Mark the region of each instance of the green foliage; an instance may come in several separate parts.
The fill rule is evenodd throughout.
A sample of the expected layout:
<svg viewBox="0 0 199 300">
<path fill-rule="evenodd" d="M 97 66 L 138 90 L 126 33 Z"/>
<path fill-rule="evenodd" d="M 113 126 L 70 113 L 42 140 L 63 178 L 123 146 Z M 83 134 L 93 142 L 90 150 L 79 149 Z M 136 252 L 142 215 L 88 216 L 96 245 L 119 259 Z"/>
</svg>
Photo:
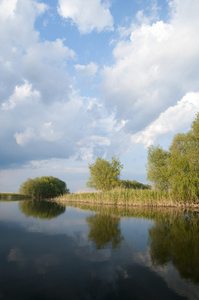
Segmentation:
<svg viewBox="0 0 199 300">
<path fill-rule="evenodd" d="M 148 154 L 147 173 L 147 179 L 152 182 L 155 189 L 166 190 L 170 189 L 169 188 L 169 182 L 168 163 L 170 155 L 168 151 L 163 150 L 160 146 L 154 147 L 155 146 L 150 146 L 148 150 Z"/>
<path fill-rule="evenodd" d="M 119 227 L 119 223 L 120 219 L 107 214 L 98 214 L 87 217 L 86 220 L 90 229 L 90 232 L 88 238 L 93 241 L 95 242 L 97 249 L 102 249 L 107 245 L 111 243 L 113 249 L 119 247 L 123 239 L 124 239 L 122 235 Z"/>
<path fill-rule="evenodd" d="M 120 162 L 118 158 L 115 157 L 114 156 L 110 162 L 106 160 L 101 158 L 97 158 L 95 163 L 91 164 L 89 164 L 90 175 L 89 179 L 87 183 L 87 187 L 97 189 L 95 190 L 100 190 L 104 191 L 109 190 L 117 186 L 119 178 L 120 172 L 123 167 Z"/>
<path fill-rule="evenodd" d="M 196 118 L 192 124 L 191 129 L 188 133 L 184 134 L 180 133 L 174 136 L 172 143 L 168 151 L 164 151 L 161 147 L 150 146 L 148 152 L 147 175 L 148 180 L 152 182 L 155 189 L 165 190 L 170 189 L 174 197 L 179 200 L 194 202 L 198 200 L 199 196 L 199 112 Z"/>
<path fill-rule="evenodd" d="M 199 222 L 198 215 L 188 213 L 187 215 L 179 214 L 175 216 L 162 220 L 156 221 L 154 226 L 149 230 L 149 238 L 150 253 L 153 265 L 164 265 L 169 262 L 172 261 L 172 262 L 178 270 L 183 278 L 190 279 L 197 283 L 199 282 L 199 262 L 198 258 L 199 248 Z"/>
<path fill-rule="evenodd" d="M 118 182 L 118 186 L 122 188 L 129 189 L 151 189 L 151 186 L 149 185 L 143 184 L 139 182 L 138 182 L 135 180 L 129 181 L 131 180 L 119 180 Z"/>
<path fill-rule="evenodd" d="M 193 201 L 197 199 L 199 195 L 199 156 L 198 148 L 199 144 L 199 138 L 198 141 L 191 131 L 186 134 L 177 134 L 174 138 L 172 144 L 170 148 L 171 153 L 170 168 L 169 166 L 170 174 L 170 178 L 171 186 L 174 196 L 180 199 L 185 199 L 188 201 Z M 194 143 L 196 139 L 198 143 Z"/>
<path fill-rule="evenodd" d="M 42 177 L 37 177 L 33 179 L 28 178 L 20 187 L 20 193 L 22 193 L 31 196 L 35 198 L 53 198 L 64 194 L 69 192 L 69 191 L 66 186 L 66 183 L 57 178 L 50 176 L 44 176 Z"/>
<path fill-rule="evenodd" d="M 27 216 L 27 217 L 32 216 L 35 218 L 46 219 L 51 219 L 56 217 L 65 212 L 65 207 L 55 202 L 43 201 L 23 201 L 18 204 L 20 211 Z"/>
</svg>

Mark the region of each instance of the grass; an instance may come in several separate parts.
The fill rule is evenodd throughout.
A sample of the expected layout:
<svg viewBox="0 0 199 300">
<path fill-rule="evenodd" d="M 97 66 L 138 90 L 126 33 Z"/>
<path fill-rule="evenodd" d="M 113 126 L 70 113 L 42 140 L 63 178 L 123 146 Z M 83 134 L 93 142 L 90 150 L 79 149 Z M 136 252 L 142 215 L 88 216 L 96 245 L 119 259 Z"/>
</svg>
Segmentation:
<svg viewBox="0 0 199 300">
<path fill-rule="evenodd" d="M 124 189 L 119 188 L 104 192 L 96 192 L 88 193 L 88 192 L 72 194 L 67 194 L 63 196 L 56 198 L 57 201 L 66 202 L 75 202 L 82 203 L 101 204 L 107 205 L 126 206 L 140 206 L 161 207 L 168 207 L 191 206 L 199 206 L 199 204 L 195 203 L 190 203 L 189 201 L 185 202 L 179 201 L 173 198 L 171 193 L 166 191 L 156 191 L 147 189 L 143 190 L 137 189 Z"/>
</svg>

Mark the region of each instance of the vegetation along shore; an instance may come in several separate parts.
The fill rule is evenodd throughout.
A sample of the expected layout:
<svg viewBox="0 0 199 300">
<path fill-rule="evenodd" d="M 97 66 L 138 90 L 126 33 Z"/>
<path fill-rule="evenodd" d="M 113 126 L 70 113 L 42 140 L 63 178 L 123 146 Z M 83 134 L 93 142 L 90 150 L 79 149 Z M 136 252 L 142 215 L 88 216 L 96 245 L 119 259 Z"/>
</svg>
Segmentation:
<svg viewBox="0 0 199 300">
<path fill-rule="evenodd" d="M 163 150 L 160 145 L 156 146 L 150 146 L 148 150 L 148 161 L 146 166 L 147 172 L 147 178 L 153 186 L 140 183 L 135 180 L 124 180 L 120 179 L 120 172 L 124 168 L 117 157 L 112 157 L 111 161 L 98 157 L 94 163 L 89 165 L 90 176 L 87 183 L 87 187 L 95 191 L 81 193 L 71 194 L 68 189 L 66 183 L 59 179 L 51 176 L 45 176 L 33 179 L 28 178 L 21 186 L 19 190 L 21 194 L 0 194 L 0 198 L 8 198 L 6 199 L 28 197 L 36 199 L 52 199 L 64 203 L 69 202 L 94 203 L 98 204 L 124 206 L 149 206 L 156 207 L 160 206 L 169 207 L 199 207 L 199 112 L 191 125 L 191 129 L 186 133 L 180 133 L 174 136 L 172 143 L 168 150 Z"/>
<path fill-rule="evenodd" d="M 118 207 L 122 206 L 129 207 L 165 207 L 188 208 L 199 208 L 199 201 L 188 201 L 180 200 L 180 201 L 176 198 L 174 198 L 172 192 L 167 191 L 153 190 L 123 189 L 117 188 L 109 191 L 99 192 L 90 192 L 92 193 L 87 192 L 71 194 L 66 194 L 58 197 L 53 200 L 63 203 L 61 204 L 68 204 L 72 203 L 81 204 L 85 204 L 94 205 L 92 204 L 101 205 L 113 205 Z"/>
<path fill-rule="evenodd" d="M 23 200 L 28 198 L 32 198 L 29 196 L 24 194 L 16 193 L 0 193 L 0 200 L 9 200 L 13 201 L 14 200 L 18 201 L 19 200 Z"/>
</svg>

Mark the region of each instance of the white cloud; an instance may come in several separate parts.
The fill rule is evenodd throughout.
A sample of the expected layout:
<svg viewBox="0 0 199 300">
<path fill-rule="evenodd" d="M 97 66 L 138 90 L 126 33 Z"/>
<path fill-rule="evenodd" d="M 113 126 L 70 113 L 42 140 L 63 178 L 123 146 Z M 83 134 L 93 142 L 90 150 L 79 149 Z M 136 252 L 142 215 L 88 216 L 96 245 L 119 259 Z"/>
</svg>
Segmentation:
<svg viewBox="0 0 199 300">
<path fill-rule="evenodd" d="M 90 77 L 92 80 L 98 70 L 98 65 L 96 63 L 92 62 L 91 62 L 87 65 L 81 65 L 79 64 L 75 65 L 75 69 L 80 76 L 83 77 Z"/>
<path fill-rule="evenodd" d="M 16 5 L 18 0 L 2 0 L 0 4 L 0 17 L 1 19 L 5 19 L 11 17 L 11 18 L 14 17 L 14 12 L 16 8 Z"/>
<path fill-rule="evenodd" d="M 95 151 L 95 148 L 98 148 L 98 150 L 101 148 L 110 146 L 110 142 L 111 143 L 108 137 L 98 136 L 89 136 L 91 137 L 86 137 L 78 142 L 77 144 L 78 148 L 78 155 L 82 160 L 89 161 L 93 160 Z"/>
<path fill-rule="evenodd" d="M 44 123 L 41 129 L 40 135 L 44 140 L 52 142 L 59 140 L 61 137 L 61 135 L 60 134 L 55 132 L 52 126 L 52 123 L 50 122 L 46 122 L 48 123 Z"/>
<path fill-rule="evenodd" d="M 78 28 L 81 33 L 90 33 L 91 31 L 96 29 L 99 32 L 105 30 L 113 30 L 113 19 L 109 10 L 109 6 L 108 2 L 101 2 L 101 0 L 72 0 L 74 1 L 66 0 L 59 0 L 58 13 L 63 17 L 67 19 L 71 19 L 76 24 Z"/>
<path fill-rule="evenodd" d="M 158 137 L 166 133 L 170 132 L 172 133 L 180 131 L 182 129 L 186 129 L 195 118 L 196 116 L 196 112 L 199 112 L 199 93 L 188 93 L 179 101 L 178 101 L 177 105 L 168 108 L 165 112 L 161 113 L 159 117 L 153 122 L 144 130 L 133 135 L 131 139 L 133 143 L 142 143 L 147 147 L 154 143 Z"/>
<path fill-rule="evenodd" d="M 1 109 L 4 110 L 9 110 L 14 109 L 16 105 L 25 104 L 29 104 L 27 103 L 32 102 L 38 100 L 40 97 L 40 92 L 32 89 L 32 85 L 26 81 L 25 81 L 23 85 L 19 86 L 16 86 L 14 92 L 8 100 L 7 102 L 3 102 L 1 106 Z"/>
<path fill-rule="evenodd" d="M 29 127 L 25 129 L 25 131 L 20 133 L 16 132 L 14 135 L 15 138 L 18 145 L 19 144 L 21 146 L 25 146 L 29 141 L 36 138 L 36 136 L 33 129 Z"/>
<path fill-rule="evenodd" d="M 70 84 L 66 68 L 67 68 L 67 60 L 75 58 L 75 53 L 64 44 L 64 39 L 57 39 L 53 41 L 44 40 L 40 38 L 39 33 L 35 28 L 35 20 L 48 9 L 47 5 L 31 0 L 18 0 L 13 11 L 12 18 L 0 18 L 0 42 L 1 46 L 0 51 L 0 77 L 3 78 L 1 88 L 1 97 L 0 102 L 6 100 L 13 90 L 21 81 L 23 77 L 40 92 L 42 101 L 53 101 L 58 99 L 63 101 L 63 97 L 67 100 L 70 89 Z"/>
<path fill-rule="evenodd" d="M 58 23 L 52 36 L 48 31 L 53 24 L 52 20 L 56 15 L 53 5 L 49 11 L 47 5 L 35 0 L 1 0 L 0 5 L 6 12 L 0 20 L 0 134 L 2 146 L 0 150 L 1 166 L 17 167 L 21 165 L 27 165 L 29 161 L 47 161 L 54 157 L 62 160 L 73 157 L 86 161 L 94 160 L 98 155 L 108 159 L 114 155 L 121 155 L 131 147 L 141 150 L 142 145 L 132 145 L 131 141 L 147 145 L 167 133 L 172 133 L 193 121 L 198 99 L 193 101 L 199 91 L 199 42 L 198 35 L 199 21 L 198 17 L 199 9 L 198 2 L 193 0 L 170 1 L 170 12 L 169 21 L 157 21 L 153 23 L 151 18 L 145 16 L 145 12 L 139 12 L 128 28 L 120 28 L 120 40 L 116 41 L 113 57 L 109 61 L 109 65 L 105 65 L 102 71 L 102 93 L 99 89 L 97 73 L 101 62 L 106 60 L 107 56 L 103 57 L 104 50 L 110 49 L 107 39 L 116 38 L 115 33 L 97 35 L 93 32 L 90 36 L 81 36 L 71 29 L 69 24 Z M 65 19 L 71 19 L 83 33 L 113 29 L 113 20 L 107 2 L 96 0 L 60 0 L 58 10 Z M 66 45 L 79 46 L 81 42 L 82 48 L 77 50 L 77 54 Z M 154 0 L 153 16 L 157 20 L 158 8 Z M 194 106 L 188 111 L 183 107 L 189 104 Z M 45 21 L 47 26 L 39 31 Z M 49 40 L 44 38 L 47 31 Z M 62 37 L 66 32 L 66 40 Z M 81 97 L 82 93 L 89 96 Z M 95 47 L 101 47 L 96 51 Z M 90 60 L 88 64 L 83 63 Z M 135 150 L 133 155 L 137 155 Z"/>
<path fill-rule="evenodd" d="M 170 1 L 171 7 L 171 15 L 168 22 L 158 21 L 151 24 L 143 23 L 139 25 L 135 24 L 130 25 L 131 33 L 130 37 L 118 42 L 113 52 L 115 63 L 111 66 L 105 66 L 101 73 L 103 82 L 102 83 L 103 99 L 107 106 L 111 109 L 115 106 L 116 113 L 117 120 L 129 120 L 126 129 L 131 133 L 135 133 L 145 128 L 156 119 L 158 115 L 170 107 L 176 105 L 178 100 L 190 92 L 198 92 L 199 80 L 199 41 L 198 36 L 199 20 L 198 16 L 199 12 L 199 2 L 194 0 L 187 1 L 185 0 L 174 0 Z"/>
</svg>

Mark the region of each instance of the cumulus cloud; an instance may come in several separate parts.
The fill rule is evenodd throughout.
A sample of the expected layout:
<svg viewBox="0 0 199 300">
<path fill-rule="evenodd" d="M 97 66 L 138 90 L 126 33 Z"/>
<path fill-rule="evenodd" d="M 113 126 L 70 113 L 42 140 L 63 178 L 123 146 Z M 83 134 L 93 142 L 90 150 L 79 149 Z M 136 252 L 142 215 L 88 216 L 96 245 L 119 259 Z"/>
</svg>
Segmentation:
<svg viewBox="0 0 199 300">
<path fill-rule="evenodd" d="M 195 120 L 196 114 L 199 110 L 199 93 L 187 93 L 181 100 L 177 102 L 177 105 L 168 108 L 165 112 L 161 113 L 159 117 L 153 122 L 144 130 L 133 135 L 131 139 L 133 143 L 142 143 L 147 147 L 154 143 L 158 137 L 166 133 L 171 132 L 171 133 L 178 132 L 183 129 L 187 129 L 190 124 L 190 120 Z"/>
<path fill-rule="evenodd" d="M 94 30 L 96 30 L 99 32 L 105 30 L 113 30 L 113 18 L 110 12 L 109 7 L 109 2 L 103 2 L 100 0 L 72 0 L 74 1 L 66 0 L 58 0 L 59 4 L 58 9 L 59 14 L 66 19 L 71 19 L 73 23 L 77 26 L 80 32 L 84 34 L 89 33 Z"/>
<path fill-rule="evenodd" d="M 67 100 L 71 84 L 66 69 L 67 61 L 75 57 L 75 52 L 64 45 L 64 40 L 60 39 L 56 39 L 55 41 L 43 41 L 40 39 L 39 32 L 35 30 L 35 23 L 37 19 L 41 14 L 45 13 L 48 7 L 44 4 L 32 0 L 28 1 L 23 0 L 13 1 L 9 0 L 0 4 L 7 10 L 12 12 L 11 17 L 4 18 L 0 18 L 0 42 L 1 46 L 0 53 L 0 77 L 2 78 L 1 87 L 1 96 L 0 101 L 5 102 L 11 95 L 16 86 L 20 85 L 23 79 L 27 80 L 34 88 L 40 92 L 42 101 L 54 101 L 55 98 L 63 101 L 63 96 L 65 100 Z"/>
<path fill-rule="evenodd" d="M 35 138 L 36 137 L 33 129 L 29 127 L 25 129 L 25 131 L 20 133 L 16 132 L 14 135 L 14 136 L 16 139 L 17 144 L 21 145 L 22 146 L 23 146 L 30 140 Z"/>
<path fill-rule="evenodd" d="M 12 0 L 0 2 L 1 7 L 10 13 L 6 18 L 0 18 L 0 75 L 2 79 L 0 86 L 0 119 L 1 121 L 0 132 L 1 143 L 5 146 L 0 148 L 0 167 L 24 164 L 31 160 L 37 160 L 46 159 L 54 157 L 67 158 L 74 154 L 78 142 L 90 133 L 90 117 L 92 113 L 90 107 L 90 100 L 81 97 L 75 92 L 67 72 L 67 61 L 75 58 L 75 52 L 66 46 L 63 39 L 57 39 L 53 41 L 41 40 L 39 34 L 35 29 L 35 23 L 37 18 L 47 10 L 47 6 L 32 0 L 28 1 L 24 0 L 13 1 Z M 90 63 L 84 70 L 89 76 L 93 76 L 97 69 L 96 64 Z M 102 112 L 98 114 L 98 118 L 102 118 Z"/>
<path fill-rule="evenodd" d="M 132 23 L 128 28 L 123 28 L 123 32 L 113 51 L 114 64 L 105 65 L 101 73 L 102 78 L 101 91 L 98 90 L 99 77 L 96 76 L 101 64 L 96 62 L 94 54 L 88 65 L 81 62 L 87 60 L 86 56 L 79 64 L 77 53 L 67 46 L 67 39 L 59 38 L 52 40 L 46 40 L 36 29 L 36 22 L 43 14 L 47 14 L 48 6 L 33 0 L 3 0 L 0 4 L 0 14 L 4 9 L 7 13 L 0 20 L 0 90 L 0 134 L 1 142 L 4 147 L 0 147 L 0 164 L 2 168 L 22 165 L 26 165 L 31 161 L 39 162 L 50 159 L 65 159 L 70 158 L 90 161 L 99 155 L 108 158 L 114 155 L 120 155 L 130 148 L 133 143 L 149 144 L 165 133 L 173 132 L 192 122 L 197 109 L 199 78 L 198 70 L 199 64 L 199 42 L 197 29 L 199 25 L 198 15 L 199 5 L 197 1 L 190 0 L 188 6 L 185 0 L 176 0 L 170 1 L 170 16 L 167 22 L 146 19 L 142 13 L 137 14 L 136 22 Z M 87 33 L 93 31 L 113 30 L 113 19 L 110 13 L 108 4 L 98 0 L 81 0 L 69 1 L 60 0 L 58 10 L 63 17 L 72 19 L 82 33 Z M 86 91 L 90 97 L 80 94 Z M 186 105 L 192 105 L 191 109 L 185 109 Z M 68 73 L 75 70 L 74 77 Z M 75 83 L 78 87 L 78 93 L 74 87 Z"/>
<path fill-rule="evenodd" d="M 2 2 L 0 4 L 0 18 L 5 19 L 10 17 L 10 18 L 14 17 L 14 12 L 16 8 L 17 0 L 2 0 Z"/>
<path fill-rule="evenodd" d="M 166 110 L 171 106 L 176 105 L 178 100 L 184 96 L 189 92 L 198 92 L 199 80 L 199 45 L 198 34 L 199 20 L 198 16 L 199 10 L 199 2 L 195 0 L 185 1 L 187 0 L 174 0 L 169 2 L 170 6 L 170 17 L 167 22 L 159 21 L 149 23 L 133 24 L 130 25 L 131 32 L 128 37 L 119 41 L 114 49 L 113 53 L 115 61 L 114 65 L 104 67 L 101 73 L 102 77 L 102 84 L 103 98 L 110 110 L 115 107 L 117 120 L 128 120 L 126 127 L 130 133 L 135 133 L 144 129 L 152 122 L 157 119 L 158 115 Z"/>
<path fill-rule="evenodd" d="M 88 77 L 92 79 L 93 79 L 93 78 L 98 70 L 98 67 L 96 63 L 92 62 L 91 62 L 87 65 L 81 65 L 79 64 L 75 65 L 75 69 L 79 75 L 79 76 L 84 77 Z"/>
<path fill-rule="evenodd" d="M 44 140 L 53 142 L 61 138 L 61 135 L 56 133 L 53 128 L 51 122 L 46 122 L 48 123 L 44 123 L 41 130 L 41 136 Z"/>
<path fill-rule="evenodd" d="M 14 109 L 16 105 L 24 104 L 27 103 L 31 101 L 35 101 L 40 98 L 40 92 L 32 89 L 32 85 L 26 81 L 25 81 L 23 85 L 19 86 L 17 85 L 15 88 L 14 92 L 8 100 L 7 102 L 3 102 L 1 106 L 2 111 L 3 110 L 7 110 Z"/>
</svg>

